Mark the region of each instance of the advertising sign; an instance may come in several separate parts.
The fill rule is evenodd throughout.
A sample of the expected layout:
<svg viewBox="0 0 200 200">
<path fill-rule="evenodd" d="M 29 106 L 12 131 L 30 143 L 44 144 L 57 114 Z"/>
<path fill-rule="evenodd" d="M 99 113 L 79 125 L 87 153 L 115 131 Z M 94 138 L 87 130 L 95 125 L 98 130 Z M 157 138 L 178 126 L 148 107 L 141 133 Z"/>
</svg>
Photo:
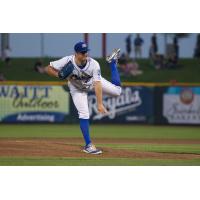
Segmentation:
<svg viewBox="0 0 200 200">
<path fill-rule="evenodd" d="M 200 124 L 200 87 L 169 87 L 165 93 L 163 97 L 163 115 L 168 121 L 168 123 L 175 124 Z"/>
<path fill-rule="evenodd" d="M 0 122 L 51 122 L 49 123 L 58 122 L 63 122 L 65 117 L 65 116 L 69 114 L 69 93 L 61 86 L 49 86 L 15 85 L 0 85 Z"/>
<path fill-rule="evenodd" d="M 122 94 L 118 97 L 104 96 L 103 101 L 103 102 L 105 106 L 109 112 L 107 115 L 103 115 L 98 113 L 97 106 L 96 97 L 94 93 L 90 93 L 88 96 L 89 108 L 90 116 L 90 120 L 94 122 L 110 122 L 114 123 L 123 122 L 127 123 L 142 122 L 147 122 L 149 119 L 153 114 L 153 92 L 151 88 L 145 87 L 123 87 L 122 90 Z"/>
</svg>

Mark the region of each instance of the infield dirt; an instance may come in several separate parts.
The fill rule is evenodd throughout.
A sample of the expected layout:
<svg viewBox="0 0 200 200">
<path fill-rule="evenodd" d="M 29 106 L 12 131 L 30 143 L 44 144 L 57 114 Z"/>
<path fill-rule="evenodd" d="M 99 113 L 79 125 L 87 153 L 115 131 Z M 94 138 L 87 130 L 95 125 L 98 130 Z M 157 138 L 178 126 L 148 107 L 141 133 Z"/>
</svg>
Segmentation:
<svg viewBox="0 0 200 200">
<path fill-rule="evenodd" d="M 188 159 L 200 158 L 200 154 L 182 153 L 167 153 L 140 151 L 121 149 L 119 149 L 104 147 L 102 149 L 100 144 L 150 144 L 196 144 L 200 144 L 200 140 L 188 139 L 142 139 L 107 139 L 109 138 L 94 139 L 94 144 L 99 147 L 103 150 L 103 154 L 99 155 L 90 155 L 82 152 L 82 147 L 81 145 L 83 142 L 82 138 L 67 138 L 63 139 L 45 138 L 29 139 L 25 138 L 17 139 L 11 138 L 13 139 L 2 138 L 4 139 L 0 139 L 0 156 L 3 157 L 56 157 L 81 158 L 85 157 L 114 158 L 136 158 L 159 159 Z"/>
</svg>

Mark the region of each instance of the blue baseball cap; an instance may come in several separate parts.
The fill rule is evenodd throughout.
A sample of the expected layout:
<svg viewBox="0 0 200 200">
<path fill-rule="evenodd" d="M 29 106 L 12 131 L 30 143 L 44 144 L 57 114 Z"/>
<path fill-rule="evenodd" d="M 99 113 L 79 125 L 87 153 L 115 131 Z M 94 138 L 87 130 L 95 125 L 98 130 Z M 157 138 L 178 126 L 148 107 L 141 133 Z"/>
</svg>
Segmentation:
<svg viewBox="0 0 200 200">
<path fill-rule="evenodd" d="M 83 42 L 79 42 L 75 44 L 74 49 L 76 53 L 87 52 L 89 51 L 87 44 Z"/>
</svg>

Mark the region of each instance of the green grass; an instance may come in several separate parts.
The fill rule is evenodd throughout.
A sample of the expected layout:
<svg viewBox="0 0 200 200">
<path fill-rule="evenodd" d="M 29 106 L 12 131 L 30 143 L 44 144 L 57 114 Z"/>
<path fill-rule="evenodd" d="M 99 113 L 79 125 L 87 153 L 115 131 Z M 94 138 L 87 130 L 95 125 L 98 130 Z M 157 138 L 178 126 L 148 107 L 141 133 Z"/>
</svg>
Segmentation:
<svg viewBox="0 0 200 200">
<path fill-rule="evenodd" d="M 200 60 L 196 59 L 180 59 L 180 68 L 173 70 L 166 69 L 160 70 L 155 70 L 154 68 L 148 59 L 142 59 L 137 61 L 144 73 L 141 75 L 136 77 L 126 76 L 121 75 L 121 80 L 125 82 L 125 81 L 136 82 L 168 82 L 171 80 L 176 80 L 179 82 L 200 82 Z M 38 58 L 16 58 L 12 60 L 11 67 L 5 67 L 4 63 L 0 60 L 0 72 L 2 72 L 8 80 L 25 81 L 57 81 L 57 79 L 49 76 L 37 73 L 33 69 L 34 64 Z M 97 59 L 101 66 L 103 76 L 109 80 L 110 78 L 110 70 L 108 65 L 104 59 Z M 57 58 L 44 58 L 43 63 L 45 66 L 49 64 L 49 62 Z"/>
<path fill-rule="evenodd" d="M 45 158 L 35 157 L 0 157 L 0 166 L 28 166 L 59 166 L 63 165 L 72 166 L 121 166 L 146 166 L 168 165 L 166 166 L 175 165 L 181 166 L 184 165 L 200 165 L 200 159 L 181 160 L 163 159 L 140 159 L 114 158 L 110 159 L 106 158 L 97 157 L 95 158 L 72 158 L 54 157 L 50 158 L 44 157 Z M 91 132 L 92 138 L 143 138 L 156 139 L 161 138 L 165 139 L 169 138 L 174 139 L 200 139 L 200 127 L 165 126 L 153 126 L 131 125 L 93 125 L 91 128 Z M 81 134 L 78 125 L 0 125 L 0 138 L 58 138 L 77 137 L 81 137 Z M 137 144 L 104 144 L 106 143 L 97 145 L 101 147 L 109 147 L 119 149 L 126 149 L 136 151 L 157 152 L 176 153 L 180 154 L 184 153 L 189 154 L 200 154 L 200 144 L 143 144 L 145 143 Z"/>
<path fill-rule="evenodd" d="M 184 160 L 154 159 L 128 159 L 124 158 L 118 159 L 111 158 L 107 159 L 102 159 L 96 158 L 98 159 L 82 158 L 0 158 L 0 166 L 199 166 L 200 164 L 200 159 Z"/>
<path fill-rule="evenodd" d="M 12 59 L 11 65 L 10 67 L 6 67 L 2 61 L 0 61 L 0 72 L 2 72 L 6 78 L 7 80 L 18 81 L 53 81 L 57 80 L 56 78 L 47 76 L 47 75 L 36 73 L 33 68 L 35 63 L 37 60 L 37 58 L 14 58 L 16 59 Z M 47 58 L 44 59 L 44 64 L 47 65 L 48 65 L 51 59 Z"/>
<path fill-rule="evenodd" d="M 198 144 L 189 144 L 191 145 L 185 144 L 98 144 L 98 146 L 107 147 L 111 147 L 117 149 L 127 149 L 137 151 L 151 152 L 166 153 L 175 153 L 180 154 L 184 153 L 189 154 L 200 154 L 200 145 Z"/>
<path fill-rule="evenodd" d="M 180 59 L 179 65 L 181 65 L 176 69 L 169 69 L 155 70 L 153 66 L 151 65 L 149 61 L 144 59 L 145 60 L 139 60 L 138 62 L 142 69 L 144 73 L 140 76 L 134 77 L 122 77 L 123 82 L 124 81 L 143 82 L 170 82 L 171 80 L 175 80 L 178 82 L 188 82 L 192 83 L 194 82 L 198 83 L 200 82 L 200 78 L 197 73 L 200 73 L 200 60 L 194 59 Z"/>
<path fill-rule="evenodd" d="M 91 125 L 91 133 L 92 137 L 99 138 L 161 138 L 194 139 L 200 139 L 200 127 L 168 126 L 164 126 L 132 125 Z M 1 124 L 0 127 L 0 137 L 22 137 L 31 138 L 44 137 L 42 138 L 49 137 L 53 138 L 68 137 L 81 137 L 78 123 L 77 125 L 8 125 L 10 124 L 5 125 Z"/>
</svg>

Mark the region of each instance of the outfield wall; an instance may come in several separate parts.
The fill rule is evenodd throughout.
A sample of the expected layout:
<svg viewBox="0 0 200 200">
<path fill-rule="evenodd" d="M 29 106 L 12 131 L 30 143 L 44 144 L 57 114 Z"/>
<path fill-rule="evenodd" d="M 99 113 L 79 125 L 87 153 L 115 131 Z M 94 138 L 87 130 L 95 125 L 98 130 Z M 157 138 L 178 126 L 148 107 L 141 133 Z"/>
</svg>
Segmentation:
<svg viewBox="0 0 200 200">
<path fill-rule="evenodd" d="M 90 119 L 92 123 L 122 123 L 167 124 L 189 124 L 196 125 L 200 124 L 200 85 L 196 84 L 189 84 L 185 83 L 173 85 L 169 85 L 168 83 L 157 84 L 153 83 L 124 83 L 121 96 L 115 97 L 104 96 L 104 104 L 109 111 L 109 115 L 101 115 L 97 112 L 95 95 L 92 91 L 88 95 L 88 99 L 90 115 Z M 0 82 L 0 122 L 3 123 L 78 123 L 78 116 L 65 82 Z"/>
</svg>

